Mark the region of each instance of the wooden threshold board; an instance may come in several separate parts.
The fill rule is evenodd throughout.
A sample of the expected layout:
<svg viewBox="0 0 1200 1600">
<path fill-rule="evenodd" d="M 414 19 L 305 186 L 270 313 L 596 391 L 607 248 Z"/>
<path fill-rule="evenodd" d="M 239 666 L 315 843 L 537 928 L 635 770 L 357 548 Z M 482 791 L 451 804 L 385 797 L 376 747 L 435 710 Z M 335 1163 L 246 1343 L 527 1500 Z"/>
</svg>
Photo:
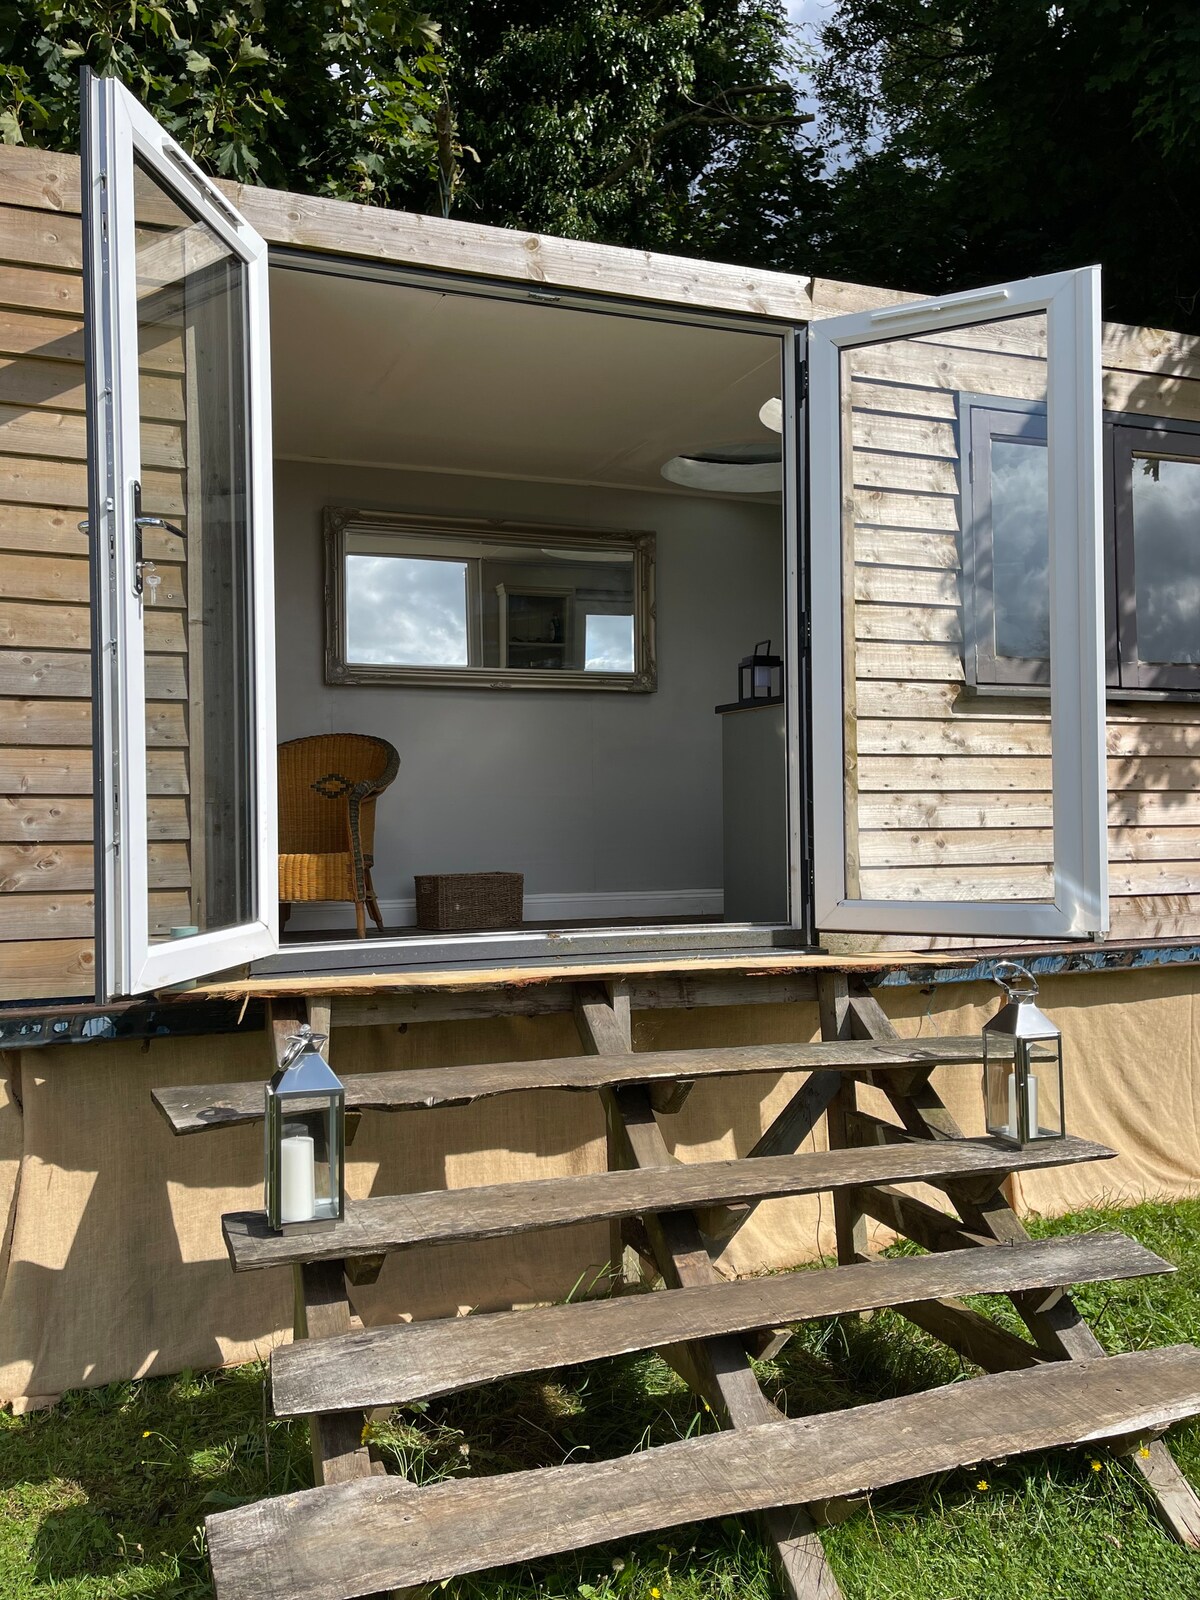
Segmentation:
<svg viewBox="0 0 1200 1600">
<path fill-rule="evenodd" d="M 284 1346 L 273 1352 L 271 1368 L 273 1406 L 277 1416 L 369 1408 L 437 1397 L 498 1379 L 716 1336 L 943 1297 L 1036 1289 L 1170 1273 L 1177 1269 L 1120 1232 L 1054 1238 L 1025 1245 L 961 1250 L 938 1256 L 916 1256 L 533 1309 L 380 1327 Z"/>
<path fill-rule="evenodd" d="M 1104 1146 L 1069 1136 L 1014 1150 L 991 1140 L 915 1141 L 910 1144 L 717 1162 L 679 1164 L 669 1168 L 606 1172 L 404 1195 L 382 1196 L 347 1203 L 345 1219 L 330 1231 L 282 1235 L 269 1230 L 263 1211 L 228 1213 L 223 1219 L 224 1238 L 236 1271 L 296 1262 L 371 1255 L 428 1243 L 444 1243 L 518 1234 L 542 1228 L 849 1188 L 867 1184 L 968 1178 L 1108 1159 L 1116 1153 Z"/>
<path fill-rule="evenodd" d="M 242 1000 L 247 997 L 265 998 L 461 991 L 511 987 L 525 988 L 533 984 L 615 980 L 647 975 L 734 973 L 748 977 L 826 970 L 873 974 L 893 968 L 963 966 L 963 952 L 876 952 L 865 955 L 832 955 L 798 951 L 757 950 L 737 954 L 680 956 L 632 954 L 489 966 L 481 963 L 434 968 L 332 973 L 319 971 L 285 976 L 268 974 L 223 982 L 199 983 L 188 999 Z"/>
<path fill-rule="evenodd" d="M 915 1478 L 1031 1451 L 1151 1433 L 1200 1411 L 1200 1350 L 1186 1346 L 1067 1362 L 962 1381 L 939 1389 L 793 1421 L 781 1421 L 707 1435 L 607 1461 L 457 1480 L 419 1489 L 400 1479 L 380 1478 L 306 1491 L 211 1515 L 205 1524 L 217 1600 L 334 1600 L 400 1586 L 415 1586 L 701 1520 L 873 1491 Z"/>
<path fill-rule="evenodd" d="M 978 1064 L 981 1059 L 980 1035 L 909 1041 L 847 1041 L 727 1047 L 569 1057 L 351 1075 L 344 1079 L 347 1109 L 393 1111 L 466 1104 L 510 1091 L 554 1089 L 592 1091 L 611 1086 L 747 1074 L 818 1070 L 869 1071 L 927 1065 Z M 263 1119 L 265 1087 L 259 1082 L 167 1087 L 153 1091 L 153 1099 L 175 1134 L 189 1134 Z"/>
</svg>

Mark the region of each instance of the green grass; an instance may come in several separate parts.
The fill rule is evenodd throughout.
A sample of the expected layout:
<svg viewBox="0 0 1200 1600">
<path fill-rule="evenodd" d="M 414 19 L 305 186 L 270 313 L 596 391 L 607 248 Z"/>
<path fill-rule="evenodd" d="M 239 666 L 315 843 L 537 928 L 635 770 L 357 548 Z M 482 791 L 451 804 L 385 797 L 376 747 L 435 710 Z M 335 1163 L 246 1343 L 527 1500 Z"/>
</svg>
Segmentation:
<svg viewBox="0 0 1200 1600">
<path fill-rule="evenodd" d="M 72 1393 L 51 1411 L 0 1419 L 0 1600 L 104 1600 L 128 1596 L 194 1600 L 211 1595 L 200 1524 L 211 1511 L 309 1484 L 307 1430 L 269 1417 L 261 1367 L 249 1366 L 218 1374 L 146 1381 Z M 865 1510 L 825 1535 L 826 1548 L 847 1600 L 1189 1600 L 1200 1595 L 1200 1556 L 1184 1552 L 1161 1533 L 1135 1473 L 1122 1463 L 1079 1452 L 1057 1452 L 945 1475 L 876 1495 Z M 370 1427 L 379 1454 L 417 1481 L 611 1457 L 713 1428 L 670 1369 L 654 1356 L 592 1364 L 398 1411 Z M 750 1523 L 727 1519 L 443 1586 L 448 1600 L 768 1600 L 776 1594 L 765 1552 Z M 777 1361 L 759 1368 L 766 1388 L 790 1414 L 844 1407 L 953 1380 L 966 1370 L 956 1357 L 889 1313 L 805 1326 Z M 1032 1226 L 1037 1235 L 1119 1226 L 1180 1266 L 1174 1276 L 1083 1288 L 1077 1299 L 1110 1352 L 1200 1338 L 1200 1201 L 1084 1213 Z M 1200 1425 L 1175 1430 L 1172 1449 L 1194 1482 L 1200 1482 Z M 1006 1302 L 981 1299 L 977 1304 L 1018 1326 Z"/>
</svg>

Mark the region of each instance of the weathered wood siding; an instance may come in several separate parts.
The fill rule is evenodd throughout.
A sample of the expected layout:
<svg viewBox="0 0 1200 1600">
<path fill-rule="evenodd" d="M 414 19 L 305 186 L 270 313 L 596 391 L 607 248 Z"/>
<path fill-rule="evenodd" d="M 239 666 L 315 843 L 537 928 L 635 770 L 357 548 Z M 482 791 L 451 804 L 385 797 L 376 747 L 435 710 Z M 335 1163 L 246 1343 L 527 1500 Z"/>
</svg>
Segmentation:
<svg viewBox="0 0 1200 1600">
<path fill-rule="evenodd" d="M 60 210 L 58 185 L 38 182 L 47 172 L 47 158 L 6 150 L 0 182 L 0 1000 L 88 995 L 94 984 L 92 745 L 88 537 L 78 526 L 87 513 L 81 238 L 77 185 L 72 210 Z M 181 541 L 152 529 L 145 546 L 162 579 L 153 611 L 148 609 L 147 718 L 152 918 L 160 929 L 188 919 L 190 883 L 184 581 Z M 184 398 L 179 341 L 158 339 L 143 352 L 144 472 L 148 508 L 177 519 L 184 511 Z"/>
</svg>

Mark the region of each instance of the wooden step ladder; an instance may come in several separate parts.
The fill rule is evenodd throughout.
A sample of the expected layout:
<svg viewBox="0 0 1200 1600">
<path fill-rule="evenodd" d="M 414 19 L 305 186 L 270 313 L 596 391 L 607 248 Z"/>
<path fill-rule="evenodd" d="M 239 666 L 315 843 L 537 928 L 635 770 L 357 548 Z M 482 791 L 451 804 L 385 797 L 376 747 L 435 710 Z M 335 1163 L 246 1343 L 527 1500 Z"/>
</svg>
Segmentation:
<svg viewBox="0 0 1200 1600">
<path fill-rule="evenodd" d="M 296 1341 L 273 1356 L 272 1389 L 276 1414 L 310 1416 L 316 1489 L 209 1517 L 208 1536 L 218 1600 L 394 1595 L 445 1578 L 709 1516 L 757 1513 L 788 1600 L 838 1600 L 817 1530 L 876 1487 L 973 1461 L 1074 1442 L 1153 1443 L 1131 1456 L 1174 1536 L 1200 1547 L 1200 1502 L 1157 1435 L 1173 1420 L 1200 1412 L 1200 1354 L 1189 1347 L 1108 1358 L 1062 1286 L 1171 1271 L 1167 1263 L 1119 1233 L 1031 1242 L 1000 1189 L 1011 1172 L 1113 1155 L 1084 1139 L 1014 1150 L 963 1136 L 928 1082 L 936 1066 L 979 1063 L 979 1038 L 901 1040 L 871 996 L 834 971 L 819 974 L 822 1043 L 634 1053 L 628 995 L 618 987 L 575 986 L 581 1057 L 345 1076 L 351 1120 L 360 1113 L 467 1104 L 502 1092 L 551 1087 L 600 1094 L 607 1123 L 608 1172 L 357 1201 L 333 1234 L 273 1235 L 259 1212 L 222 1219 L 235 1270 L 291 1263 L 296 1279 Z M 708 1403 L 726 1431 L 613 1462 L 465 1480 L 421 1489 L 380 1474 L 362 1441 L 365 1412 L 555 1366 L 657 1348 Z M 610 1258 L 618 1290 L 632 1250 L 643 1259 L 627 1276 L 660 1280 L 660 1290 L 532 1310 L 354 1330 L 347 1285 L 374 1279 L 387 1253 L 428 1243 L 488 1238 L 596 1219 L 610 1221 Z M 846 1412 L 789 1423 L 761 1390 L 748 1357 L 777 1349 L 798 1322 L 889 1305 L 995 1376 Z M 750 1153 L 737 1161 L 678 1163 L 660 1128 L 698 1078 L 799 1070 L 809 1076 Z M 832 1192 L 839 1266 L 731 1283 L 718 1274 L 712 1259 L 765 1197 Z M 189 1134 L 261 1119 L 264 1087 L 261 1082 L 155 1091 L 155 1099 L 175 1133 Z M 276 1060 L 299 1015 L 328 1033 L 331 1001 L 276 1004 L 271 1025 Z M 932 1254 L 870 1261 L 865 1218 L 876 1217 Z M 962 1303 L 964 1294 L 1007 1293 L 1031 1335 L 1021 1339 Z M 856 1106 L 860 1082 L 883 1089 L 897 1121 L 869 1117 Z M 933 1208 L 897 1186 L 918 1180 L 939 1188 L 958 1215 Z M 830 1151 L 795 1154 L 824 1115 Z"/>
</svg>

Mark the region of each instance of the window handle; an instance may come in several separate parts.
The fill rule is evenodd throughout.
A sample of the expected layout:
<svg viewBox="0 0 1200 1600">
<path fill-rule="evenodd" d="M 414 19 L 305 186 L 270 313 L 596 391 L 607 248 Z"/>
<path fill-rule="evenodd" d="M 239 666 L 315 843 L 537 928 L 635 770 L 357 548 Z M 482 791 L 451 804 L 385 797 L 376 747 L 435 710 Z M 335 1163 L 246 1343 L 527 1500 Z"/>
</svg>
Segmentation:
<svg viewBox="0 0 1200 1600">
<path fill-rule="evenodd" d="M 133 519 L 135 534 L 133 593 L 142 598 L 146 580 L 145 576 L 147 569 L 153 569 L 155 564 L 144 557 L 143 532 L 144 527 L 160 527 L 174 534 L 181 539 L 187 539 L 184 530 L 163 518 L 144 514 L 142 510 L 142 490 L 140 482 L 136 481 L 132 484 L 134 514 Z M 157 588 L 157 579 L 151 587 Z"/>
</svg>

